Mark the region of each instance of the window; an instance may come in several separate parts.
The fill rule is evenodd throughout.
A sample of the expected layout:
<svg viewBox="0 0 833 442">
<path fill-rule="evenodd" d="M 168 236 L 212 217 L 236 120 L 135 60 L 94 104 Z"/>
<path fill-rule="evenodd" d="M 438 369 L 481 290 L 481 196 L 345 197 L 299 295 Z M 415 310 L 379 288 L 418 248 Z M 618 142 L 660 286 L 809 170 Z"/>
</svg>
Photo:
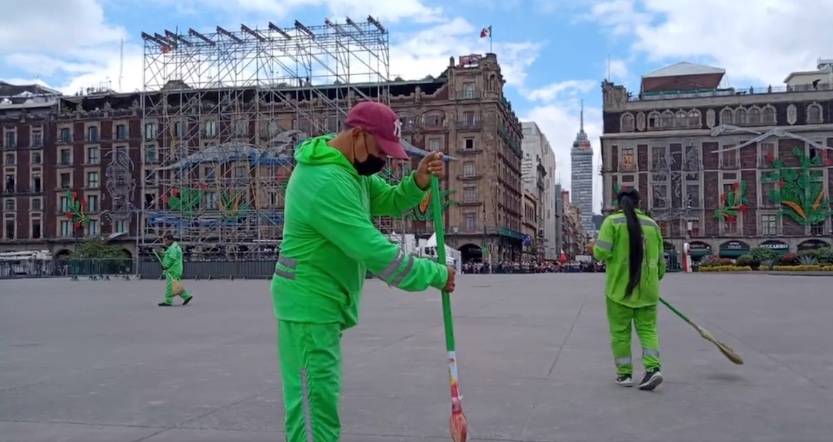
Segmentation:
<svg viewBox="0 0 833 442">
<path fill-rule="evenodd" d="M 437 138 L 433 138 L 428 140 L 428 147 L 430 151 L 441 151 L 442 149 L 442 139 Z"/>
<path fill-rule="evenodd" d="M 67 220 L 61 220 L 60 223 L 60 230 L 59 234 L 61 237 L 66 238 L 72 237 L 73 232 L 72 225 L 71 221 Z"/>
<path fill-rule="evenodd" d="M 91 213 L 94 213 L 99 211 L 99 197 L 96 195 L 87 195 L 87 211 Z"/>
<path fill-rule="evenodd" d="M 42 156 L 41 152 L 32 152 L 31 157 L 31 163 L 36 165 L 37 164 L 42 164 Z"/>
<path fill-rule="evenodd" d="M 667 198 L 668 190 L 668 184 L 654 184 L 653 189 L 652 197 L 653 200 L 652 207 L 656 209 L 664 209 L 668 208 L 668 202 Z"/>
<path fill-rule="evenodd" d="M 11 212 L 16 211 L 16 200 L 13 198 L 8 198 L 4 200 L 4 210 L 7 211 Z"/>
<path fill-rule="evenodd" d="M 97 143 L 99 140 L 98 131 L 98 127 L 96 126 L 89 126 L 87 129 L 87 137 L 86 141 L 89 143 Z"/>
<path fill-rule="evenodd" d="M 471 111 L 466 111 L 468 112 L 464 112 L 463 117 L 464 123 L 465 121 L 466 126 L 471 127 L 473 127 L 478 123 L 476 113 Z"/>
<path fill-rule="evenodd" d="M 691 128 L 701 128 L 701 115 L 698 110 L 694 109 L 689 111 L 688 116 L 688 126 Z"/>
<path fill-rule="evenodd" d="M 636 162 L 634 154 L 634 147 L 625 147 L 622 151 L 622 161 L 621 168 L 622 170 L 631 171 L 635 170 L 636 166 Z"/>
<path fill-rule="evenodd" d="M 128 136 L 127 125 L 123 124 L 117 124 L 116 127 L 116 140 L 122 141 L 127 140 Z"/>
<path fill-rule="evenodd" d="M 38 148 L 43 146 L 43 129 L 40 127 L 32 128 L 30 140 L 31 140 L 31 147 Z"/>
<path fill-rule="evenodd" d="M 207 120 L 204 124 L 204 136 L 208 138 L 211 138 L 216 137 L 217 133 L 216 121 L 214 120 Z M 309 131 L 304 131 L 307 132 Z"/>
<path fill-rule="evenodd" d="M 59 154 L 59 164 L 64 165 L 68 165 L 72 164 L 72 150 L 69 148 L 63 148 L 65 149 L 60 149 Z"/>
<path fill-rule="evenodd" d="M 444 123 L 444 112 L 428 112 L 423 117 L 424 126 L 427 128 L 439 128 L 443 127 Z"/>
<path fill-rule="evenodd" d="M 730 125 L 734 124 L 733 111 L 732 113 L 731 109 L 726 108 L 728 109 L 723 109 L 720 114 L 720 124 L 723 125 Z"/>
<path fill-rule="evenodd" d="M 653 147 L 652 152 L 653 170 L 665 170 L 668 166 L 666 159 L 666 147 Z"/>
<path fill-rule="evenodd" d="M 695 219 L 696 220 L 688 220 L 687 225 L 688 232 L 691 237 L 699 237 L 700 235 L 700 221 Z"/>
<path fill-rule="evenodd" d="M 464 220 L 464 226 L 466 231 L 471 232 L 476 231 L 477 227 L 476 218 L 476 214 L 473 212 L 467 212 L 463 214 Z"/>
<path fill-rule="evenodd" d="M 734 145 L 724 145 L 723 149 L 720 153 L 721 159 L 721 164 L 723 168 L 733 169 L 737 167 L 737 155 L 738 151 L 734 149 Z"/>
<path fill-rule="evenodd" d="M 150 164 L 154 164 L 158 162 L 158 158 L 157 149 L 155 145 L 150 144 L 145 146 L 145 162 Z"/>
<path fill-rule="evenodd" d="M 249 171 L 247 166 L 243 165 L 238 165 L 235 169 L 235 178 L 242 178 L 249 177 Z"/>
<path fill-rule="evenodd" d="M 34 193 L 38 193 L 42 192 L 42 182 L 41 173 L 39 172 L 33 172 L 32 177 L 32 187 L 31 191 Z"/>
<path fill-rule="evenodd" d="M 476 98 L 476 94 L 475 83 L 473 82 L 465 82 L 463 85 L 463 98 L 466 99 L 471 99 Z"/>
<path fill-rule="evenodd" d="M 768 106 L 763 109 L 762 116 L 762 121 L 763 125 L 776 125 L 776 119 L 775 110 L 772 106 Z"/>
<path fill-rule="evenodd" d="M 98 147 L 87 147 L 87 164 L 100 164 L 100 151 Z"/>
<path fill-rule="evenodd" d="M 182 137 L 183 133 L 182 128 L 182 123 L 179 121 L 177 121 L 173 123 L 173 137 L 178 138 Z M 266 137 L 265 135 L 264 138 Z"/>
<path fill-rule="evenodd" d="M 773 201 L 776 195 L 776 191 L 777 187 L 775 182 L 771 182 L 763 181 L 761 185 L 761 207 L 772 207 L 776 205 L 778 201 Z"/>
<path fill-rule="evenodd" d="M 215 170 L 213 166 L 205 166 L 204 169 L 204 178 L 208 181 L 214 181 L 215 179 Z"/>
<path fill-rule="evenodd" d="M 727 235 L 734 235 L 738 234 L 738 218 L 729 217 L 725 217 L 723 223 L 723 233 Z"/>
<path fill-rule="evenodd" d="M 144 128 L 144 132 L 145 140 L 155 140 L 157 137 L 157 124 L 154 122 L 146 122 Z"/>
<path fill-rule="evenodd" d="M 70 205 L 69 199 L 65 196 L 61 196 L 59 199 L 59 203 L 60 211 L 61 213 L 65 213 L 69 211 L 69 203 Z"/>
<path fill-rule="evenodd" d="M 759 163 L 761 167 L 765 167 L 767 168 L 772 167 L 773 163 L 777 158 L 777 151 L 774 143 L 762 143 L 758 146 L 760 146 L 759 159 Z"/>
<path fill-rule="evenodd" d="M 474 177 L 476 173 L 475 163 L 473 162 L 465 162 L 463 165 L 463 176 L 466 177 Z"/>
<path fill-rule="evenodd" d="M 85 236 L 94 237 L 99 236 L 100 233 L 99 222 L 98 220 L 89 220 L 85 227 Z"/>
<path fill-rule="evenodd" d="M 666 129 L 672 128 L 673 126 L 674 114 L 670 111 L 666 111 L 662 114 L 661 123 L 661 128 Z"/>
<path fill-rule="evenodd" d="M 15 240 L 15 226 L 16 222 L 14 217 L 7 215 L 5 219 L 5 233 L 4 237 L 8 240 Z"/>
<path fill-rule="evenodd" d="M 63 189 L 68 189 L 72 186 L 71 173 L 69 172 L 61 172 L 59 175 L 60 188 Z"/>
<path fill-rule="evenodd" d="M 750 109 L 748 117 L 749 121 L 748 121 L 750 125 L 757 126 L 761 124 L 761 111 L 758 107 L 754 107 Z"/>
<path fill-rule="evenodd" d="M 761 236 L 774 236 L 778 235 L 778 216 L 776 215 L 767 214 L 761 216 Z"/>
<path fill-rule="evenodd" d="M 634 119 L 633 115 L 629 113 L 625 113 L 622 117 L 622 121 L 621 123 L 623 132 L 633 132 L 635 128 L 634 125 Z"/>
<path fill-rule="evenodd" d="M 16 162 L 16 155 L 13 153 L 8 153 L 5 155 L 5 159 L 4 161 L 6 165 L 14 165 Z"/>
<path fill-rule="evenodd" d="M 473 203 L 477 201 L 477 191 L 475 186 L 466 186 L 464 189 L 464 202 L 469 203 Z"/>
<path fill-rule="evenodd" d="M 17 147 L 16 142 L 16 133 L 13 131 L 7 131 L 5 132 L 4 141 L 4 146 L 9 149 Z"/>
<path fill-rule="evenodd" d="M 655 129 L 659 128 L 660 122 L 660 117 L 658 113 L 656 112 L 652 112 L 648 117 L 648 129 Z"/>
<path fill-rule="evenodd" d="M 674 124 L 676 128 L 677 127 L 684 128 L 688 126 L 688 117 L 686 112 L 681 110 L 676 113 L 675 122 Z"/>
<path fill-rule="evenodd" d="M 87 187 L 90 188 L 94 189 L 99 187 L 99 173 L 96 171 L 89 171 L 91 172 L 87 172 Z"/>
<path fill-rule="evenodd" d="M 807 107 L 807 124 L 818 124 L 822 123 L 822 109 L 820 105 L 815 102 Z"/>
<path fill-rule="evenodd" d="M 206 208 L 211 209 L 216 209 L 218 205 L 218 193 L 216 192 L 206 192 L 205 195 L 205 200 Z"/>
<path fill-rule="evenodd" d="M 33 198 L 32 197 L 30 206 L 32 211 L 41 211 L 42 209 L 42 199 L 40 198 Z"/>
<path fill-rule="evenodd" d="M 822 222 L 820 223 L 812 224 L 810 227 L 810 235 L 815 236 L 823 236 L 824 234 L 824 230 L 825 224 L 826 223 Z"/>
<path fill-rule="evenodd" d="M 124 220 L 120 220 L 115 222 L 114 228 L 114 232 L 112 233 L 117 233 L 128 232 L 128 221 Z"/>
<path fill-rule="evenodd" d="M 71 129 L 67 127 L 65 127 L 60 129 L 59 136 L 59 142 L 66 144 L 67 144 L 71 143 L 72 139 L 71 138 Z"/>
<path fill-rule="evenodd" d="M 234 135 L 237 137 L 246 137 L 248 134 L 248 120 L 242 117 L 239 117 L 234 119 L 233 125 Z"/>
<path fill-rule="evenodd" d="M 472 138 L 467 138 L 464 140 L 465 150 L 474 150 L 475 148 L 475 140 Z"/>
<path fill-rule="evenodd" d="M 40 239 L 41 237 L 41 220 L 39 219 L 32 219 L 31 238 L 34 239 Z"/>
<path fill-rule="evenodd" d="M 739 125 L 740 126 L 747 124 L 747 113 L 745 109 L 741 107 L 736 110 L 735 115 L 735 124 Z"/>
<path fill-rule="evenodd" d="M 687 184 L 686 187 L 686 208 L 700 208 L 700 188 L 699 184 Z"/>
<path fill-rule="evenodd" d="M 15 178 L 13 173 L 8 173 L 8 171 L 5 175 L 4 183 L 5 185 L 5 192 L 10 193 L 14 193 L 15 191 Z"/>
</svg>

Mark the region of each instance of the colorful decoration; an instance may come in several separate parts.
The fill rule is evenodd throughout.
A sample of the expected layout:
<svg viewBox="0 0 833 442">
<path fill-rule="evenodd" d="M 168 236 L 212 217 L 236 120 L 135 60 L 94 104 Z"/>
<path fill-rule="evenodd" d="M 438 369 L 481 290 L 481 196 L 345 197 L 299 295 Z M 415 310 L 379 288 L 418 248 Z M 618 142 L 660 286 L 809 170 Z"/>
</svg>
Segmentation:
<svg viewBox="0 0 833 442">
<path fill-rule="evenodd" d="M 769 193 L 769 200 L 779 206 L 782 214 L 787 216 L 800 225 L 812 225 L 824 222 L 831 214 L 830 203 L 824 192 L 823 173 L 814 177 L 812 172 L 821 172 L 821 169 L 812 169 L 823 166 L 821 155 L 811 158 L 801 149 L 797 148 L 792 152 L 799 160 L 800 168 L 788 168 L 781 159 L 772 162 L 774 171 L 764 177 L 763 181 L 767 183 L 775 183 L 775 189 Z"/>
<path fill-rule="evenodd" d="M 220 211 L 228 218 L 237 218 L 243 213 L 249 212 L 252 206 L 244 201 L 244 194 L 241 192 L 223 192 L 220 197 Z"/>
<path fill-rule="evenodd" d="M 87 209 L 86 204 L 83 200 L 79 200 L 77 192 L 73 192 L 67 191 L 66 196 L 68 201 L 67 206 L 67 210 L 64 214 L 68 220 L 72 221 L 75 230 L 81 230 L 85 226 L 89 224 L 90 219 L 86 212 Z"/>
<path fill-rule="evenodd" d="M 408 211 L 404 217 L 419 221 L 431 221 L 431 204 L 430 206 L 431 198 L 431 193 L 427 193 L 418 206 Z M 445 211 L 455 203 L 451 200 L 451 195 L 455 192 L 452 190 L 441 190 L 441 199 L 442 209 Z"/>
<path fill-rule="evenodd" d="M 732 190 L 726 193 L 721 194 L 721 207 L 715 210 L 714 217 L 723 222 L 734 222 L 740 214 L 744 213 L 748 210 L 746 192 L 746 184 L 743 180 L 734 185 Z"/>
</svg>

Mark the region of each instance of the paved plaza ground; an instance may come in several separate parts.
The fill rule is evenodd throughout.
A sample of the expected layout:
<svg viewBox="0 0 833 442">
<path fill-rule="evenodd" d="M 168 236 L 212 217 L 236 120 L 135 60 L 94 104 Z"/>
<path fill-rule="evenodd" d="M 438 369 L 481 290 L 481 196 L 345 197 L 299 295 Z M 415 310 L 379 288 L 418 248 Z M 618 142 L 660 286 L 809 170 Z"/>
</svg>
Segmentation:
<svg viewBox="0 0 833 442">
<path fill-rule="evenodd" d="M 663 285 L 665 296 L 740 352 L 747 364 L 735 367 L 686 325 L 663 309 L 659 318 L 666 382 L 653 394 L 615 386 L 602 296 L 603 275 L 465 275 L 454 300 L 464 406 L 475 441 L 786 441 L 833 441 L 833 296 L 830 278 L 799 276 L 671 274 Z M 283 441 L 281 389 L 275 346 L 275 327 L 267 281 L 186 281 L 197 297 L 188 308 L 156 308 L 163 289 L 161 281 L 0 280 L 0 441 L 223 441 Z M 344 334 L 343 440 L 354 442 L 405 441 L 448 441 L 447 422 L 449 407 L 439 294 L 398 292 L 371 280 L 364 295 L 361 323 Z"/>
</svg>

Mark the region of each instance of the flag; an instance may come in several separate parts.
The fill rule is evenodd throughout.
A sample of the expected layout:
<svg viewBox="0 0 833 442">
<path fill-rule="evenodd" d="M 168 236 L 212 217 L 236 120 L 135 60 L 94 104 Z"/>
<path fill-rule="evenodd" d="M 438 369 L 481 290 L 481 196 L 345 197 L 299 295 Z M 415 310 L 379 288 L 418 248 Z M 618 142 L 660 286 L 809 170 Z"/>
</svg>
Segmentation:
<svg viewBox="0 0 833 442">
<path fill-rule="evenodd" d="M 485 27 L 482 29 L 480 34 L 480 38 L 491 38 L 492 32 L 492 27 L 491 25 L 487 27 Z"/>
</svg>

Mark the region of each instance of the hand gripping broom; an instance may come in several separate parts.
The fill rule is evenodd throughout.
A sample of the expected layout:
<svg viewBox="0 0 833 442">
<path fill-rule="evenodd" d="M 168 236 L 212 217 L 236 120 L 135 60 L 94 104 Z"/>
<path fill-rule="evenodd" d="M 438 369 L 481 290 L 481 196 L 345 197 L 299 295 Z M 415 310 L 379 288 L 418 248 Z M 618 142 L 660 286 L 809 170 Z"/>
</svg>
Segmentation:
<svg viewBox="0 0 833 442">
<path fill-rule="evenodd" d="M 725 357 L 735 364 L 741 365 L 743 364 L 743 360 L 739 354 L 735 352 L 732 348 L 717 339 L 707 330 L 696 324 L 664 299 L 660 298 L 659 300 L 674 313 L 697 330 L 701 337 L 715 345 Z"/>
<path fill-rule="evenodd" d="M 451 437 L 453 442 L 467 442 L 468 424 L 462 409 L 462 396 L 459 385 L 453 326 L 453 320 L 449 293 L 442 291 L 442 302 L 446 345 L 448 356 L 448 367 L 451 398 L 451 414 L 449 422 Z M 446 265 L 446 253 L 444 239 L 444 225 L 438 177 L 433 176 L 431 182 L 433 217 L 436 238 L 437 256 L 438 262 L 442 265 Z"/>
</svg>

